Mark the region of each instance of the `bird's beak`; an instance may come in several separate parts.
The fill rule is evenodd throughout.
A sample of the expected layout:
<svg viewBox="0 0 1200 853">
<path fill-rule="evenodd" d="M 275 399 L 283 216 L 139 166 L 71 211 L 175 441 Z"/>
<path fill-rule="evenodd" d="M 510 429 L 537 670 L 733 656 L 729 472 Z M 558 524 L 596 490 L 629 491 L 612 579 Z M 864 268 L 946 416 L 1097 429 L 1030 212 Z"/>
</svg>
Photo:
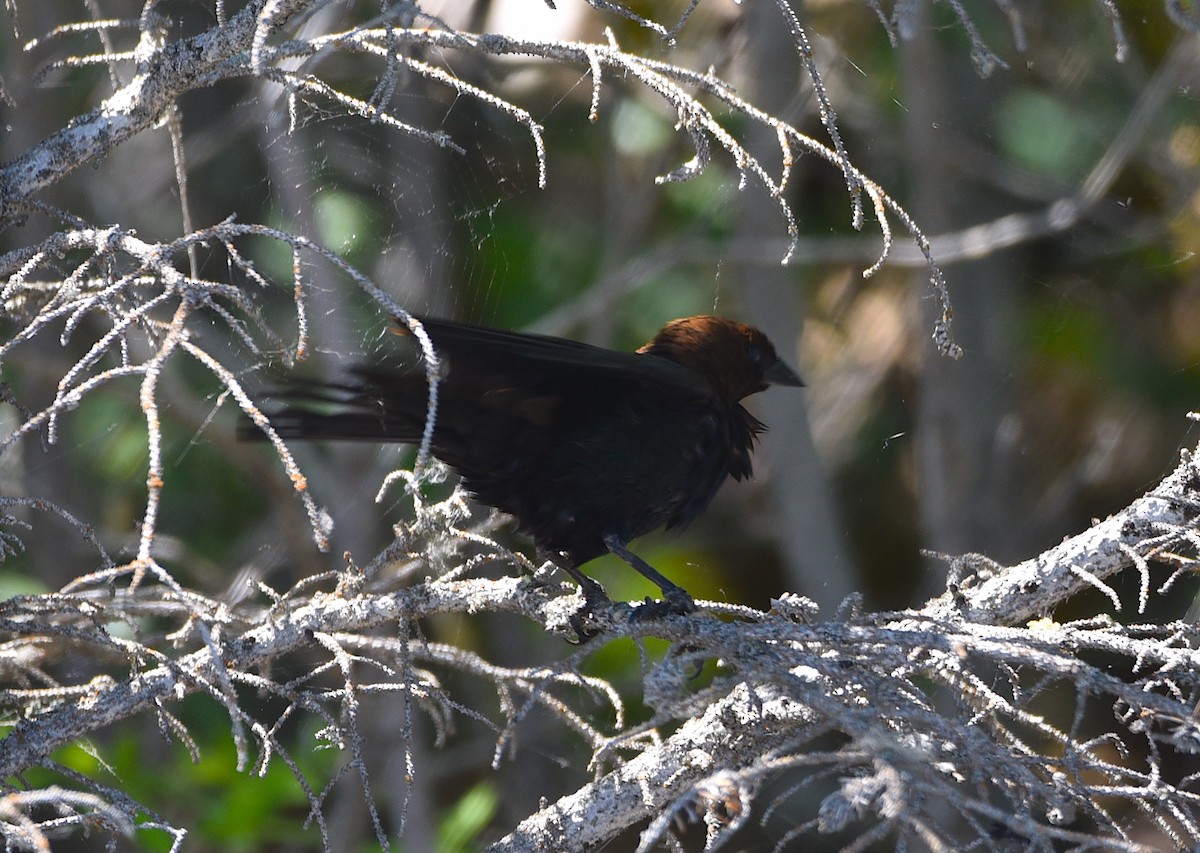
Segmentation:
<svg viewBox="0 0 1200 853">
<path fill-rule="evenodd" d="M 763 377 L 769 384 L 794 387 L 804 387 L 804 383 L 797 373 L 781 360 L 777 360 L 764 372 Z"/>
</svg>

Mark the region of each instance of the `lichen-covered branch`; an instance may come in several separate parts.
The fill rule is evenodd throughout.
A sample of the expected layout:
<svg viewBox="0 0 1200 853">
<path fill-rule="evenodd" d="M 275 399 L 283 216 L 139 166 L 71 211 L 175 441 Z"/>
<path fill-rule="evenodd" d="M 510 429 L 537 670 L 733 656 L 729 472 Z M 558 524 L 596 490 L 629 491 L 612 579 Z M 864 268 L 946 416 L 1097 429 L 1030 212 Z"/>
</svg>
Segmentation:
<svg viewBox="0 0 1200 853">
<path fill-rule="evenodd" d="M 806 152 L 843 176 L 856 229 L 865 210 L 875 213 L 882 245 L 865 278 L 893 258 L 895 222 L 908 232 L 941 310 L 933 335 L 942 354 L 957 355 L 948 288 L 921 228 L 889 193 L 856 166 L 841 136 L 808 32 L 786 2 L 777 4 L 828 142 L 757 107 L 715 71 L 676 64 L 668 51 L 700 3 L 692 1 L 669 27 L 608 0 L 590 5 L 665 38 L 661 51 L 638 51 L 611 29 L 595 40 L 556 40 L 456 31 L 407 2 L 347 23 L 341 5 L 315 0 L 249 0 L 230 16 L 219 1 L 209 20 L 186 34 L 148 2 L 137 19 L 68 23 L 27 42 L 25 56 L 59 48 L 30 79 L 103 67 L 114 90 L 0 166 L 0 222 L 17 241 L 0 259 L 0 364 L 55 373 L 27 397 L 0 381 L 6 423 L 0 454 L 39 443 L 59 448 L 79 408 L 97 399 L 116 401 L 146 441 L 128 529 L 100 532 L 78 510 L 35 495 L 0 496 L 0 562 L 25 556 L 31 526 L 63 530 L 87 555 L 64 587 L 0 602 L 1 834 L 10 848 L 46 849 L 55 833 L 167 831 L 177 848 L 186 833 L 140 802 L 50 757 L 127 719 L 153 719 L 163 737 L 198 758 L 201 747 L 177 706 L 199 693 L 227 720 L 240 771 L 262 774 L 281 762 L 297 780 L 325 849 L 338 848 L 326 817 L 331 787 L 345 775 L 358 783 L 381 849 L 406 830 L 407 800 L 393 813 L 380 806 L 364 712 L 377 700 L 400 699 L 396 730 L 407 780 L 420 776 L 414 719 L 423 714 L 441 744 L 457 723 L 485 733 L 494 767 L 519 758 L 530 720 L 555 727 L 592 754 L 579 786 L 523 819 L 494 850 L 591 850 L 638 826 L 644 851 L 695 825 L 714 849 L 751 821 L 763 821 L 780 844 L 826 836 L 852 850 L 889 842 L 897 847 L 1143 851 L 1200 845 L 1200 776 L 1189 768 L 1200 747 L 1200 636 L 1192 623 L 1149 621 L 1150 604 L 1193 573 L 1200 545 L 1200 476 L 1191 450 L 1167 478 L 1127 508 L 1037 556 L 1005 568 L 980 555 L 949 556 L 947 593 L 910 613 L 819 612 L 800 596 L 782 595 L 767 612 L 706 601 L 690 616 L 636 620 L 630 605 L 595 606 L 597 634 L 538 664 L 516 665 L 428 638 L 422 620 L 443 614 L 502 615 L 573 643 L 580 597 L 551 572 L 491 540 L 495 519 L 471 518 L 463 493 L 441 485 L 429 453 L 437 414 L 438 359 L 420 325 L 369 275 L 311 237 L 229 216 L 210 226 L 190 225 L 182 96 L 235 80 L 253 87 L 252 101 L 283 104 L 288 133 L 298 140 L 308 111 L 463 156 L 481 150 L 457 128 L 416 124 L 397 97 L 412 80 L 450 102 L 469 102 L 513 132 L 542 189 L 556 180 L 539 111 L 477 69 L 567 68 L 580 75 L 592 122 L 635 89 L 666 112 L 690 150 L 657 176 L 660 184 L 692 180 L 723 163 L 737 184 L 757 188 L 779 214 L 778 261 L 792 258 L 801 242 L 795 203 L 796 162 Z M 407 323 L 422 347 L 429 376 L 429 410 L 416 468 L 360 484 L 396 525 L 393 542 L 361 567 L 354 552 L 328 558 L 332 520 L 313 495 L 319 488 L 258 408 L 247 377 L 265 364 L 302 362 L 313 354 L 314 295 L 341 284 L 340 297 L 365 295 L 371 315 Z M 180 581 L 194 556 L 176 549 L 163 521 L 164 499 L 177 494 L 166 448 L 172 371 L 184 370 L 206 390 L 210 418 L 233 409 L 269 436 L 284 503 L 304 509 L 296 528 L 322 570 L 279 590 L 250 577 L 238 594 L 202 594 Z M 48 191 L 143 133 L 169 128 L 182 236 L 152 238 L 123 223 L 99 226 Z M 960 231 L 963 256 L 1072 225 L 1100 201 L 1196 53 L 1181 41 L 1078 193 L 1035 216 L 997 221 L 1013 234 Z M 647 720 L 633 723 L 620 690 L 586 670 L 592 655 L 616 640 L 638 643 Z M 971 4 L 948 3 L 982 74 L 1004 68 L 1003 50 L 986 45 Z M 918 3 L 867 1 L 894 40 L 909 37 Z M 333 745 L 346 757 L 330 778 L 309 779 L 296 752 Z M 1019 52 L 1027 40 L 1018 0 L 994 0 Z M 1085 618 L 1055 621 L 1060 604 L 1092 590 L 1101 605 Z M 1097 0 L 1122 57 L 1127 47 L 1116 0 Z M 1196 31 L 1195 3 L 1164 2 L 1180 28 Z M 320 721 L 314 744 L 283 734 L 298 717 Z M 748 148 L 747 123 L 768 130 L 767 154 Z M 283 251 L 285 273 L 267 273 L 262 244 Z M 0 94 L 16 123 L 38 104 L 14 104 L 0 81 Z M 36 767 L 58 782 L 35 788 L 25 774 Z M 352 65 L 363 85 L 351 84 L 332 58 Z M 99 35 L 100 49 L 75 47 L 79 34 Z M 462 679 L 484 686 L 469 699 L 455 687 Z M 33 238 L 14 226 L 34 217 Z"/>
</svg>

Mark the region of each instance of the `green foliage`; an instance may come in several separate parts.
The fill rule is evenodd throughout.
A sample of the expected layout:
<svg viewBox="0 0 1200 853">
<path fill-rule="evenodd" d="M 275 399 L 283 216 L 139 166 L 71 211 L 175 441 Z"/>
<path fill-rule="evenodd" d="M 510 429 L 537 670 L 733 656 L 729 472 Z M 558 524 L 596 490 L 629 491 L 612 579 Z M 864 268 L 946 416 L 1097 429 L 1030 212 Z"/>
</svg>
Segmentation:
<svg viewBox="0 0 1200 853">
<path fill-rule="evenodd" d="M 1066 183 L 1081 180 L 1103 150 L 1104 140 L 1089 125 L 1090 117 L 1061 99 L 1045 92 L 1022 89 L 1010 94 L 998 104 L 994 122 L 998 138 L 1006 153 L 1014 163 Z"/>
<path fill-rule="evenodd" d="M 500 804 L 500 797 L 493 782 L 482 782 L 469 790 L 447 811 L 440 823 L 437 833 L 437 853 L 467 853 L 480 848 L 479 836 L 495 816 Z"/>
<path fill-rule="evenodd" d="M 344 257 L 352 260 L 363 251 L 374 247 L 379 238 L 374 224 L 379 218 L 369 200 L 349 192 L 331 189 L 319 192 L 314 204 L 314 218 L 321 243 Z"/>
<path fill-rule="evenodd" d="M 176 825 L 193 828 L 188 850 L 251 853 L 279 844 L 319 850 L 319 834 L 315 826 L 304 826 L 310 807 L 302 789 L 283 760 L 274 759 L 264 776 L 249 769 L 239 772 L 225 714 L 208 697 L 194 697 L 185 702 L 184 718 L 199 748 L 199 760 L 193 763 L 187 749 L 179 742 L 166 743 L 158 730 L 135 725 L 121 727 L 115 742 L 104 751 L 115 783 Z M 340 758 L 335 752 L 316 749 L 312 723 L 296 729 L 291 752 L 312 786 L 319 790 Z M 167 837 L 144 831 L 138 839 L 150 849 L 165 850 L 169 848 Z M 94 758 L 75 749 L 69 766 Z M 152 774 L 145 771 L 147 765 L 156 767 Z M 94 774 L 96 766 L 85 770 Z"/>
</svg>

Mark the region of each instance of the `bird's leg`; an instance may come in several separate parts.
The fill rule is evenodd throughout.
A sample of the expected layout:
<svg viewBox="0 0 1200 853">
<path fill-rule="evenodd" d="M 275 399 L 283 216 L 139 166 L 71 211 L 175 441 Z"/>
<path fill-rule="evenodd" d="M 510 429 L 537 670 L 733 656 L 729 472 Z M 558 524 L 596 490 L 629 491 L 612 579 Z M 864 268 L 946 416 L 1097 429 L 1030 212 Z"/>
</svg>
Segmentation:
<svg viewBox="0 0 1200 853">
<path fill-rule="evenodd" d="M 578 569 L 566 553 L 541 552 L 579 584 L 584 597 L 584 604 L 580 609 L 569 617 L 569 623 L 578 637 L 580 643 L 600 634 L 600 630 L 595 627 L 594 612 L 597 606 L 607 604 L 609 599 L 602 585 Z"/>
<path fill-rule="evenodd" d="M 584 612 L 588 612 L 596 605 L 609 601 L 607 594 L 602 585 L 578 569 L 565 553 L 555 553 L 543 549 L 540 554 L 544 559 L 548 559 L 557 567 L 564 571 L 579 584 L 585 600 Z"/>
<path fill-rule="evenodd" d="M 585 601 L 584 612 L 590 612 L 595 605 L 605 603 L 609 601 L 608 595 L 601 584 L 571 565 L 562 566 L 574 580 L 580 585 Z"/>
<path fill-rule="evenodd" d="M 673 583 L 648 563 L 628 549 L 620 537 L 610 533 L 603 536 L 603 541 L 610 552 L 619 557 L 634 569 L 659 587 L 662 592 L 670 614 L 686 614 L 695 610 L 695 604 L 690 594 L 683 588 Z"/>
</svg>

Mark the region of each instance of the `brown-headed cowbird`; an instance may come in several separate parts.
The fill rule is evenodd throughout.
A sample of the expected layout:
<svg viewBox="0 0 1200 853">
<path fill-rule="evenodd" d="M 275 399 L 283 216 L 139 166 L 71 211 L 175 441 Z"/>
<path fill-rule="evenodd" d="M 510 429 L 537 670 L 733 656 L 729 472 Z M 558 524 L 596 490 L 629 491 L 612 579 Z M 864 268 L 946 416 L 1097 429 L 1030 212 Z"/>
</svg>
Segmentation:
<svg viewBox="0 0 1200 853">
<path fill-rule="evenodd" d="M 439 359 L 438 405 L 431 452 L 458 472 L 477 500 L 514 516 L 539 550 L 581 584 L 589 604 L 604 595 L 598 584 L 580 571 L 578 566 L 610 550 L 661 588 L 670 611 L 691 611 L 692 597 L 626 548 L 630 541 L 660 527 L 680 528 L 702 514 L 727 476 L 740 480 L 751 475 L 750 453 L 756 437 L 765 427 L 738 402 L 772 384 L 802 386 L 802 381 L 777 355 L 767 336 L 752 326 L 714 315 L 675 319 L 635 353 L 612 351 L 565 339 L 486 328 L 420 317 Z M 425 423 L 429 389 L 418 347 L 400 347 L 377 363 L 355 366 L 345 384 L 298 384 L 271 396 L 286 405 L 267 416 L 282 438 L 420 442 Z"/>
</svg>

